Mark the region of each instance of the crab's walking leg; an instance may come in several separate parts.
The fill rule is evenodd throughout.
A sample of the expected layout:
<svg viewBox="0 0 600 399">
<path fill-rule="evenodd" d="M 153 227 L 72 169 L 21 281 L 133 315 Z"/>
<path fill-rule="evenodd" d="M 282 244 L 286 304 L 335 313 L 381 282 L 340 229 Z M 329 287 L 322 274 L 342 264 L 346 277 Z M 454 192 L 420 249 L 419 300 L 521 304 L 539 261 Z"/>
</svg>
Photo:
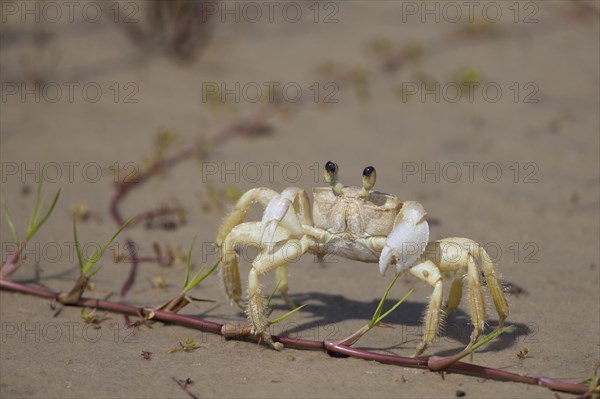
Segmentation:
<svg viewBox="0 0 600 399">
<path fill-rule="evenodd" d="M 478 269 L 473 256 L 469 253 L 467 256 L 467 275 L 469 300 L 471 311 L 471 317 L 474 328 L 471 335 L 470 341 L 465 350 L 469 350 L 479 337 L 484 330 L 485 316 L 485 303 Z"/>
<path fill-rule="evenodd" d="M 236 250 L 236 244 L 245 246 L 252 245 L 256 245 L 260 244 L 256 233 L 257 223 L 242 223 L 232 228 L 225 238 L 221 246 L 221 254 L 222 262 L 219 269 L 223 284 L 224 290 L 230 301 L 234 303 L 243 310 L 245 307 L 241 295 L 242 291 L 238 264 L 239 262 L 239 256 Z"/>
<path fill-rule="evenodd" d="M 461 270 L 455 271 L 453 280 L 451 285 L 445 310 L 446 315 L 448 315 L 456 309 L 459 305 L 462 297 L 463 285 L 463 280 L 464 276 Z"/>
<path fill-rule="evenodd" d="M 493 262 L 483 247 L 477 244 L 477 250 L 476 250 L 484 275 L 490 296 L 491 296 L 497 312 L 499 316 L 498 330 L 502 328 L 505 320 L 509 313 L 506 299 L 498 277 L 495 270 Z"/>
<path fill-rule="evenodd" d="M 247 246 L 254 246 L 263 251 L 264 247 L 260 240 L 259 232 L 260 222 L 249 222 L 240 224 L 234 227 L 226 237 L 221 248 L 221 252 L 222 262 L 220 268 L 220 272 L 226 294 L 230 300 L 243 310 L 245 307 L 241 295 L 242 292 L 238 264 L 239 256 L 236 250 L 236 245 Z M 279 228 L 275 239 L 282 240 L 289 238 L 289 234 L 283 227 Z"/>
<path fill-rule="evenodd" d="M 499 328 L 501 328 L 508 314 L 508 307 L 492 261 L 484 249 L 476 242 L 467 238 L 453 237 L 429 243 L 423 255 L 424 258 L 434 261 L 442 272 L 449 271 L 455 271 L 455 276 L 449 296 L 447 309 L 448 313 L 455 309 L 459 304 L 462 293 L 463 280 L 460 273 L 462 269 L 467 268 L 466 278 L 468 283 L 468 295 L 471 312 L 471 318 L 474 327 L 467 350 L 472 346 L 484 330 L 485 314 L 485 302 L 477 262 L 481 265 L 487 285 L 499 316 Z"/>
<path fill-rule="evenodd" d="M 432 286 L 433 290 L 425 317 L 425 329 L 422 341 L 417 347 L 414 358 L 422 354 L 435 337 L 439 328 L 441 317 L 441 308 L 443 296 L 443 288 L 441 275 L 437 266 L 429 260 L 424 261 L 409 269 L 411 274 Z"/>
<path fill-rule="evenodd" d="M 308 250 L 311 242 L 310 238 L 305 236 L 300 239 L 291 239 L 287 241 L 273 253 L 268 251 L 268 247 L 264 247 L 263 251 L 255 260 L 250 271 L 248 281 L 248 301 L 247 310 L 248 316 L 254 327 L 255 334 L 261 334 L 266 343 L 277 350 L 283 350 L 283 344 L 273 342 L 271 335 L 268 329 L 269 325 L 265 309 L 265 303 L 264 298 L 259 281 L 259 276 L 285 265 L 291 261 L 296 260 Z M 279 227 L 276 232 L 280 230 Z"/>
<path fill-rule="evenodd" d="M 278 195 L 276 191 L 268 188 L 261 187 L 252 189 L 243 194 L 237 202 L 234 208 L 225 219 L 218 231 L 215 242 L 221 248 L 227 236 L 233 228 L 243 222 L 245 216 L 252 205 L 256 202 L 258 202 L 265 208 L 274 197 Z"/>
<path fill-rule="evenodd" d="M 441 272 L 454 271 L 458 273 L 465 268 L 467 268 L 466 278 L 468 283 L 468 296 L 471 313 L 471 320 L 474 327 L 470 339 L 470 341 L 465 350 L 469 350 L 483 331 L 485 319 L 485 303 L 478 268 L 473 254 L 479 246 L 476 242 L 465 238 L 453 237 L 429 243 L 422 257 L 430 260 L 436 263 Z M 462 281 L 459 277 L 455 277 L 451 289 L 448 302 L 448 310 L 451 311 L 459 304 L 462 291 Z"/>
<path fill-rule="evenodd" d="M 238 265 L 238 256 L 235 252 L 235 239 L 240 237 L 235 237 L 236 234 L 231 234 L 230 232 L 231 240 L 226 239 L 223 247 L 222 248 L 222 262 L 219 271 L 225 292 L 231 303 L 235 303 L 240 309 L 244 310 L 244 305 L 241 296 L 241 284 Z"/>
</svg>

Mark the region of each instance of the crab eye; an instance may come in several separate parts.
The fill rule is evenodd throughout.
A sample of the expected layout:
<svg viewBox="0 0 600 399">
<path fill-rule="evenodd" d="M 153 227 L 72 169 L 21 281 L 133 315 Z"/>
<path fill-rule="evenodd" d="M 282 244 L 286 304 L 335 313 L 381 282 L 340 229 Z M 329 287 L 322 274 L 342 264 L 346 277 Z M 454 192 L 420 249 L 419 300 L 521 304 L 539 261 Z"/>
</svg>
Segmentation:
<svg viewBox="0 0 600 399">
<path fill-rule="evenodd" d="M 325 165 L 324 174 L 325 182 L 332 186 L 332 187 L 336 185 L 337 179 L 338 166 L 334 162 L 328 161 Z"/>
<path fill-rule="evenodd" d="M 337 172 L 338 168 L 336 164 L 334 162 L 330 161 L 328 161 L 325 166 L 326 171 L 332 174 Z"/>
<path fill-rule="evenodd" d="M 367 177 L 371 176 L 371 174 L 375 173 L 375 168 L 371 166 L 369 166 L 365 168 L 363 172 L 363 176 Z"/>
<path fill-rule="evenodd" d="M 369 166 L 364 169 L 363 174 L 362 182 L 363 188 L 365 195 L 374 187 L 376 180 L 376 172 L 374 167 L 370 166 Z"/>
</svg>

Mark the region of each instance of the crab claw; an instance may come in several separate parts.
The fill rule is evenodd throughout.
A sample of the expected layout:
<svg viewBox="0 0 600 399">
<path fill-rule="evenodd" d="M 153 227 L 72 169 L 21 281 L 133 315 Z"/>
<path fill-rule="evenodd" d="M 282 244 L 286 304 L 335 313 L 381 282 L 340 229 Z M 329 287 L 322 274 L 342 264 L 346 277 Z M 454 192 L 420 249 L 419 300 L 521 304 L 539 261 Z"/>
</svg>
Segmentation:
<svg viewBox="0 0 600 399">
<path fill-rule="evenodd" d="M 286 189 L 280 194 L 272 198 L 265 209 L 261 223 L 261 228 L 260 233 L 262 244 L 272 244 L 278 224 L 281 222 L 287 213 L 292 200 L 293 200 L 293 192 Z M 265 237 L 265 232 L 268 235 Z"/>
<path fill-rule="evenodd" d="M 262 243 L 272 243 L 278 223 L 283 219 L 289 208 L 289 201 L 281 198 L 281 195 L 277 195 L 270 201 L 265 210 L 262 218 L 261 225 L 260 235 Z M 265 237 L 265 233 L 267 233 L 266 239 Z"/>
<path fill-rule="evenodd" d="M 420 202 L 408 201 L 403 204 L 401 212 L 401 220 L 394 228 L 388 237 L 379 259 L 379 266 L 380 272 L 383 276 L 395 258 L 398 273 L 412 266 L 415 262 L 423 253 L 428 242 L 429 236 L 429 226 L 425 219 L 426 213 Z"/>
</svg>

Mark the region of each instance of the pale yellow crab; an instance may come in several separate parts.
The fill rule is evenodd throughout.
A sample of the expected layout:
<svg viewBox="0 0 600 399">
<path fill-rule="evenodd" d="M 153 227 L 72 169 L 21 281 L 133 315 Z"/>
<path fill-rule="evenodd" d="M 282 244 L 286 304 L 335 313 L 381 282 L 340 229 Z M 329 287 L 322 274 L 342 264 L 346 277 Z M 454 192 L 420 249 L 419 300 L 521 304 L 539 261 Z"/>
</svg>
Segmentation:
<svg viewBox="0 0 600 399">
<path fill-rule="evenodd" d="M 222 261 L 220 270 L 227 296 L 248 314 L 254 333 L 259 334 L 273 349 L 282 350 L 283 344 L 274 342 L 269 332 L 264 298 L 259 283 L 259 276 L 276 269 L 280 292 L 286 303 L 293 305 L 287 295 L 287 264 L 308 252 L 319 255 L 332 254 L 359 261 L 379 264 L 379 269 L 382 274 L 395 262 L 398 272 L 406 270 L 434 288 L 426 314 L 424 336 L 414 356 L 420 355 L 435 338 L 443 314 L 442 307 L 443 292 L 442 272 L 455 272 L 445 310 L 446 314 L 455 309 L 461 300 L 465 267 L 472 321 L 474 328 L 467 349 L 471 347 L 483 331 L 485 319 L 485 303 L 478 266 L 482 268 L 488 289 L 499 317 L 499 329 L 508 315 L 507 303 L 491 258 L 478 243 L 466 238 L 448 238 L 428 243 L 429 229 L 423 205 L 414 201 L 402 202 L 394 196 L 372 191 L 376 178 L 375 168 L 371 167 L 364 168 L 361 188 L 343 186 L 338 180 L 338 166 L 332 162 L 327 162 L 324 173 L 326 182 L 331 186 L 313 188 L 314 204 L 311 213 L 308 195 L 301 188 L 287 188 L 280 194 L 268 188 L 257 188 L 247 191 L 239 200 L 218 231 L 216 242 L 221 249 Z M 236 245 L 257 246 L 260 252 L 254 260 L 248 277 L 247 304 L 243 304 Z M 243 222 L 250 206 L 257 201 L 265 208 L 261 222 Z"/>
</svg>

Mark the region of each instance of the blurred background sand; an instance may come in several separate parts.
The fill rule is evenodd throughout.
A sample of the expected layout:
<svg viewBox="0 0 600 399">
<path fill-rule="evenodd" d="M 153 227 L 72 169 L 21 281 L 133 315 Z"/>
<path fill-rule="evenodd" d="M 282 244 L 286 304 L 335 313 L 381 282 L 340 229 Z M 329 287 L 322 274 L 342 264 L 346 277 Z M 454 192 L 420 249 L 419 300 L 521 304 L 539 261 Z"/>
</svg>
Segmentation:
<svg viewBox="0 0 600 399">
<path fill-rule="evenodd" d="M 463 235 L 485 244 L 511 289 L 509 322 L 515 329 L 475 355 L 474 362 L 519 373 L 586 380 L 600 358 L 599 238 L 600 234 L 599 9 L 598 1 L 490 2 L 295 1 L 267 2 L 34 2 L 2 1 L 0 150 L 2 169 L 2 194 L 22 233 L 32 206 L 36 174 L 42 162 L 47 162 L 47 192 L 63 191 L 52 218 L 28 246 L 26 263 L 13 278 L 67 291 L 78 275 L 72 244 L 71 212 L 78 205 L 80 238 L 89 246 L 117 229 L 108 209 L 118 179 L 144 171 L 156 160 L 204 143 L 203 158 L 184 161 L 132 191 L 119 206 L 124 217 L 160 207 L 182 206 L 186 211 L 185 223 L 173 216 L 135 226 L 125 234 L 137 242 L 140 256 L 154 257 L 153 244 L 186 250 L 196 236 L 194 266 L 217 260 L 211 243 L 222 219 L 238 194 L 255 186 L 311 188 L 323 184 L 321 170 L 327 160 L 338 162 L 343 183 L 358 186 L 363 168 L 371 164 L 379 171 L 376 189 L 423 203 L 432 221 L 432 239 Z M 160 324 L 125 330 L 122 316 L 109 314 L 98 330 L 83 323 L 78 308 L 65 308 L 56 318 L 44 300 L 1 291 L 0 396 L 5 397 L 188 397 L 171 379 L 193 379 L 190 390 L 200 397 L 453 397 L 461 390 L 469 397 L 555 397 L 546 389 L 453 375 L 442 378 L 432 373 L 288 349 L 284 353 L 179 327 Z M 382 279 L 376 266 L 330 257 L 323 266 L 310 254 L 289 268 L 291 298 L 307 306 L 273 332 L 312 339 L 341 339 L 368 321 L 391 276 Z M 390 303 L 414 287 L 416 292 L 387 320 L 395 329 L 375 329 L 357 346 L 410 356 L 421 338 L 420 321 L 431 288 L 407 276 L 394 287 Z M 137 305 L 158 306 L 176 294 L 184 268 L 179 262 L 169 266 L 141 262 L 136 282 L 124 300 Z M 215 300 L 184 310 L 217 321 L 243 322 L 245 316 L 228 305 L 215 274 L 194 291 L 194 296 Z M 426 354 L 449 354 L 461 349 L 469 339 L 469 309 L 465 300 Z M 115 263 L 108 254 L 88 296 L 104 297 L 112 293 L 115 300 L 129 271 L 127 263 Z M 202 343 L 196 352 L 166 354 L 187 336 Z M 14 247 L 4 221 L 2 225 L 2 261 Z M 230 138 L 214 148 L 205 143 L 229 133 Z M 487 308 L 491 328 L 498 320 L 492 305 Z M 275 286 L 273 276 L 262 279 L 269 290 Z M 531 353 L 522 361 L 516 355 L 526 347 Z M 141 357 L 142 350 L 154 353 L 150 362 Z M 287 309 L 276 295 L 277 313 Z M 156 289 L 158 276 L 169 285 Z M 258 208 L 248 218 L 261 218 Z"/>
</svg>

